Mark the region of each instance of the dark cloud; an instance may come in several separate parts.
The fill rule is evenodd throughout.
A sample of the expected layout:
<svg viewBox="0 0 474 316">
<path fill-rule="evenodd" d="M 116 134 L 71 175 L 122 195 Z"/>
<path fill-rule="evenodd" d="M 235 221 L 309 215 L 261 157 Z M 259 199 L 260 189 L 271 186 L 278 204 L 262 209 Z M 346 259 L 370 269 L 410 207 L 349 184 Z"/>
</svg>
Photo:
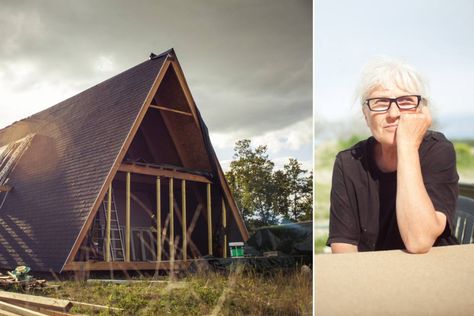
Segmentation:
<svg viewBox="0 0 474 316">
<path fill-rule="evenodd" d="M 267 0 L 185 1 L 65 1 L 2 1 L 0 13 L 0 37 L 4 41 L 0 48 L 0 70 L 8 77 L 7 63 L 27 61 L 35 66 L 35 71 L 21 84 L 29 84 L 40 80 L 67 81 L 81 89 L 96 84 L 97 70 L 94 66 L 100 56 L 108 56 L 113 62 L 115 69 L 103 79 L 128 68 L 146 59 L 151 51 L 158 53 L 174 46 L 182 65 L 195 99 L 205 115 L 206 122 L 216 132 L 224 132 L 228 130 L 241 130 L 247 133 L 261 133 L 287 126 L 311 116 L 312 96 L 312 2 L 308 0 L 276 1 Z"/>
</svg>

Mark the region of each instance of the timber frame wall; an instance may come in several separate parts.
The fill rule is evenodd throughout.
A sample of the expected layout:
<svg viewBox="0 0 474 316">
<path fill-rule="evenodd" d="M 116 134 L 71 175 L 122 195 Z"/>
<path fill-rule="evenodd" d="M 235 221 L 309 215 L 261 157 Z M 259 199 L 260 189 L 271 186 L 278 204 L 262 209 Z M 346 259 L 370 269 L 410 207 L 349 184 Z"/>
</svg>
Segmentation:
<svg viewBox="0 0 474 316">
<path fill-rule="evenodd" d="M 226 229 L 228 224 L 227 209 L 231 215 L 243 240 L 248 239 L 248 233 L 228 187 L 225 183 L 224 175 L 214 154 L 208 153 L 210 159 L 215 159 L 217 167 L 215 182 L 211 182 L 206 176 L 175 170 L 170 170 L 124 163 L 126 154 L 148 109 L 174 113 L 178 115 L 191 116 L 197 128 L 202 130 L 196 106 L 191 95 L 180 66 L 174 55 L 170 54 L 166 58 L 131 129 L 96 199 L 89 216 L 75 242 L 63 267 L 62 271 L 86 270 L 142 270 L 175 269 L 186 268 L 189 263 L 186 250 L 189 244 L 187 233 L 188 229 L 186 214 L 186 186 L 189 181 L 203 183 L 207 185 L 206 192 L 207 244 L 208 254 L 213 255 L 213 232 L 212 213 L 219 212 L 224 229 L 223 244 L 227 246 L 228 236 Z M 169 260 L 161 261 L 162 248 L 164 241 L 160 214 L 166 211 L 161 208 L 159 189 L 157 191 L 156 212 L 157 216 L 156 239 L 156 260 L 145 262 L 130 261 L 130 242 L 131 238 L 130 215 L 130 179 L 132 174 L 146 175 L 154 178 L 157 188 L 161 187 L 163 179 L 167 179 L 171 188 L 175 182 L 181 182 L 181 201 L 184 211 L 182 215 L 182 244 L 183 250 L 181 260 L 176 260 L 174 225 L 174 216 L 173 203 L 170 203 L 169 212 L 170 229 L 169 234 L 169 245 L 170 253 Z M 93 223 L 94 218 L 101 207 L 104 199 L 110 199 L 113 181 L 117 173 L 126 173 L 126 200 L 125 257 L 125 261 L 110 261 L 110 253 L 106 253 L 104 262 L 78 261 L 74 260 Z M 155 104 L 155 96 L 162 81 L 169 68 L 176 74 L 189 107 L 190 112 L 173 109 L 165 105 Z M 108 218 L 105 237 L 106 249 L 110 249 L 110 208 L 107 213 Z M 221 193 L 220 205 L 217 207 L 211 203 L 213 190 Z M 173 201 L 174 190 L 169 190 L 169 200 Z M 227 247 L 224 245 L 222 256 L 227 257 Z"/>
</svg>

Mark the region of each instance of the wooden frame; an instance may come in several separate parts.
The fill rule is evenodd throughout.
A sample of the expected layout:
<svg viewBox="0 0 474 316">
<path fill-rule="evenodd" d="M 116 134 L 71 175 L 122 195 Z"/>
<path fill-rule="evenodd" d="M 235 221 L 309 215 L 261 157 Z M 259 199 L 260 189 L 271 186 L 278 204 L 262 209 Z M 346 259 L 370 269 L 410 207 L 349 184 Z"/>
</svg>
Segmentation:
<svg viewBox="0 0 474 316">
<path fill-rule="evenodd" d="M 172 58 L 166 57 L 151 88 L 148 93 L 146 98 L 138 115 L 133 124 L 131 129 L 116 158 L 96 199 L 94 202 L 88 217 L 81 230 L 61 270 L 63 270 L 67 264 L 72 263 L 78 251 L 80 246 L 84 239 L 91 225 L 94 218 L 98 211 L 99 207 L 103 200 L 107 189 L 112 182 L 115 175 L 118 170 L 133 139 L 144 117 L 153 98 L 157 91 L 160 84 L 163 79 L 165 74 L 171 63 Z"/>
<path fill-rule="evenodd" d="M 182 190 L 182 205 L 181 209 L 182 213 L 182 220 L 181 218 L 182 224 L 182 235 L 183 240 L 182 245 L 182 258 L 185 262 L 187 259 L 187 228 L 186 223 L 187 225 L 186 214 L 186 180 L 182 179 L 184 180 L 181 180 Z"/>
<path fill-rule="evenodd" d="M 174 170 L 168 170 L 124 164 L 122 162 L 141 124 L 145 115 L 150 107 L 161 107 L 160 105 L 152 104 L 154 98 L 162 81 L 170 67 L 175 71 L 179 83 L 184 94 L 197 127 L 202 131 L 197 109 L 178 61 L 171 53 L 165 59 L 157 75 L 127 136 L 125 141 L 122 146 L 92 206 L 88 217 L 81 229 L 60 271 L 75 264 L 74 259 L 88 231 L 89 230 L 109 187 L 118 171 L 148 175 L 159 176 L 203 183 L 207 183 L 210 191 L 210 180 L 203 176 Z M 211 151 L 208 158 L 213 161 L 217 167 L 218 183 L 222 184 L 223 195 L 230 208 L 239 230 L 244 240 L 248 239 L 248 232 L 243 221 L 230 191 L 226 183 L 223 172 L 217 161 L 217 157 Z M 212 255 L 212 218 L 208 215 L 208 246 Z M 208 203 L 208 214 L 210 214 L 211 206 L 210 200 Z M 163 115 L 164 122 L 167 128 L 169 124 Z M 177 147 L 176 149 L 181 159 L 185 158 L 180 155 L 180 151 Z M 189 115 L 188 112 L 181 111 L 180 114 Z M 170 135 L 174 142 L 173 134 Z M 105 265 L 105 270 L 110 270 Z M 131 236 L 126 236 L 129 240 Z M 170 241 L 174 244 L 174 239 Z"/>
</svg>

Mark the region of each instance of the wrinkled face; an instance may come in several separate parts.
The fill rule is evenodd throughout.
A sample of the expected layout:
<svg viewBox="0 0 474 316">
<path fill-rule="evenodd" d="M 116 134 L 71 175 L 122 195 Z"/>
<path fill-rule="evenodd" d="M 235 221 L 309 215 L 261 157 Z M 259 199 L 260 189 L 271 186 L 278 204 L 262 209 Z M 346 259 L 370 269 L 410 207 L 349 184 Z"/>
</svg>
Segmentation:
<svg viewBox="0 0 474 316">
<path fill-rule="evenodd" d="M 413 113 L 417 111 L 417 109 L 407 110 L 400 111 L 394 101 L 387 112 L 374 112 L 370 111 L 366 104 L 365 106 L 364 104 L 363 111 L 367 124 L 370 129 L 372 134 L 377 141 L 383 145 L 393 146 L 397 144 L 395 139 L 400 113 Z M 384 87 L 376 88 L 369 94 L 367 98 L 395 98 L 406 95 L 410 95 L 414 94 L 396 87 L 388 89 Z"/>
</svg>

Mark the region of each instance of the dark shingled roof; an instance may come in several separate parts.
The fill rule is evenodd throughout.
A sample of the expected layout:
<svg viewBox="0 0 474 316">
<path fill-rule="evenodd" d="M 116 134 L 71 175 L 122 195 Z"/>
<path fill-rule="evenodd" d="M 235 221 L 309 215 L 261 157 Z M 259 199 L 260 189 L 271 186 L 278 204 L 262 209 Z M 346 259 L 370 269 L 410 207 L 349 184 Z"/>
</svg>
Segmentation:
<svg viewBox="0 0 474 316">
<path fill-rule="evenodd" d="M 167 53 L 146 61 L 122 73 L 43 111 L 0 130 L 0 147 L 31 133 L 36 133 L 28 150 L 24 154 L 11 174 L 8 184 L 13 187 L 0 210 L 0 268 L 13 268 L 17 265 L 25 264 L 38 271 L 60 271 L 81 229 L 85 222 L 113 164 L 166 58 Z"/>
</svg>

